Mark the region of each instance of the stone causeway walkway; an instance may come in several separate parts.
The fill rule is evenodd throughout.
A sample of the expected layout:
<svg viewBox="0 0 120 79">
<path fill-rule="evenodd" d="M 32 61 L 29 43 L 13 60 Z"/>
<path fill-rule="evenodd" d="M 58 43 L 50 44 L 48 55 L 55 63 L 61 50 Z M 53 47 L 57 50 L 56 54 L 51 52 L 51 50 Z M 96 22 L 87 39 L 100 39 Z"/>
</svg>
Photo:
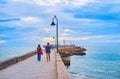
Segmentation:
<svg viewBox="0 0 120 79">
<path fill-rule="evenodd" d="M 52 49 L 51 56 L 51 61 L 47 62 L 46 57 L 45 51 L 44 54 L 43 53 L 42 58 L 40 62 L 38 61 L 37 60 L 37 55 L 35 55 L 27 59 L 16 64 L 10 66 L 2 70 L 0 70 L 0 79 L 57 79 L 57 73 L 55 61 L 55 53 Z"/>
</svg>

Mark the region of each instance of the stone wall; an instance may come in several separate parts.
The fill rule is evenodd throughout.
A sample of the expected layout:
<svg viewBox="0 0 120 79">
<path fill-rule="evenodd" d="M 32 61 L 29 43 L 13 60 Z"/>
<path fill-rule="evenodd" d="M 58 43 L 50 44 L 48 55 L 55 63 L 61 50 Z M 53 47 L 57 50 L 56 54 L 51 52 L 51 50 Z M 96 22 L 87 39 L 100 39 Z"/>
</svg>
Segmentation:
<svg viewBox="0 0 120 79">
<path fill-rule="evenodd" d="M 0 61 L 0 70 L 1 70 L 11 65 L 15 64 L 28 58 L 36 54 L 35 50 L 34 52 L 32 52 L 19 56 L 11 58 L 4 60 Z"/>
</svg>

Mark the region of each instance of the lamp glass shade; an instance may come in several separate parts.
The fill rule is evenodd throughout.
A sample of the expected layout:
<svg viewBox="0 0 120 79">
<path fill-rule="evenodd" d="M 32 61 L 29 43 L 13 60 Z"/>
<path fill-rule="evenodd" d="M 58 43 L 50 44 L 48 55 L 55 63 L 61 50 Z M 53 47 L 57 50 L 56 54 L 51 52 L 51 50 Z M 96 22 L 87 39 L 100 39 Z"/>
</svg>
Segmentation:
<svg viewBox="0 0 120 79">
<path fill-rule="evenodd" d="M 51 24 L 51 26 L 55 26 L 54 20 Z"/>
</svg>

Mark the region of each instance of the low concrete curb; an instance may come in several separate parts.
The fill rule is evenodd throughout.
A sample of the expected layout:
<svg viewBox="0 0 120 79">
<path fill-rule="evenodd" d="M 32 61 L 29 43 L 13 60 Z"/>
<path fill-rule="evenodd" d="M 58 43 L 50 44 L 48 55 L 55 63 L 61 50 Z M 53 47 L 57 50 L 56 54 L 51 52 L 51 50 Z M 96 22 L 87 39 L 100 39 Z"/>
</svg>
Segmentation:
<svg viewBox="0 0 120 79">
<path fill-rule="evenodd" d="M 56 60 L 57 64 L 56 62 L 57 66 L 57 73 L 58 79 L 70 79 L 70 75 L 67 70 L 62 60 L 62 59 L 58 53 L 56 56 Z"/>
<path fill-rule="evenodd" d="M 17 63 L 26 59 L 36 54 L 35 50 L 34 52 L 32 52 L 19 56 L 11 58 L 1 61 L 0 62 L 0 70 L 1 70 L 7 67 Z"/>
</svg>

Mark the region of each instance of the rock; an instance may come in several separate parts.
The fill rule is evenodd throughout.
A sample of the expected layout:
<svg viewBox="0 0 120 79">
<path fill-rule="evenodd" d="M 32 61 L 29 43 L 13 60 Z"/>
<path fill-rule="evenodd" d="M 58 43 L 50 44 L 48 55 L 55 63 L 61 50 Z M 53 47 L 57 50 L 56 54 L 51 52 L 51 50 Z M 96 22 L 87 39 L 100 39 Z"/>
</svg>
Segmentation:
<svg viewBox="0 0 120 79">
<path fill-rule="evenodd" d="M 70 66 L 70 60 L 68 59 L 62 58 L 63 63 L 67 66 Z"/>
<path fill-rule="evenodd" d="M 85 54 L 87 53 L 83 52 L 87 50 L 85 48 L 77 47 L 73 46 L 75 47 L 65 47 L 59 48 L 59 52 L 61 56 L 65 56 L 66 58 L 66 56 L 77 55 L 87 55 Z"/>
<path fill-rule="evenodd" d="M 86 53 L 84 52 L 74 52 L 73 55 L 86 55 Z"/>
</svg>

